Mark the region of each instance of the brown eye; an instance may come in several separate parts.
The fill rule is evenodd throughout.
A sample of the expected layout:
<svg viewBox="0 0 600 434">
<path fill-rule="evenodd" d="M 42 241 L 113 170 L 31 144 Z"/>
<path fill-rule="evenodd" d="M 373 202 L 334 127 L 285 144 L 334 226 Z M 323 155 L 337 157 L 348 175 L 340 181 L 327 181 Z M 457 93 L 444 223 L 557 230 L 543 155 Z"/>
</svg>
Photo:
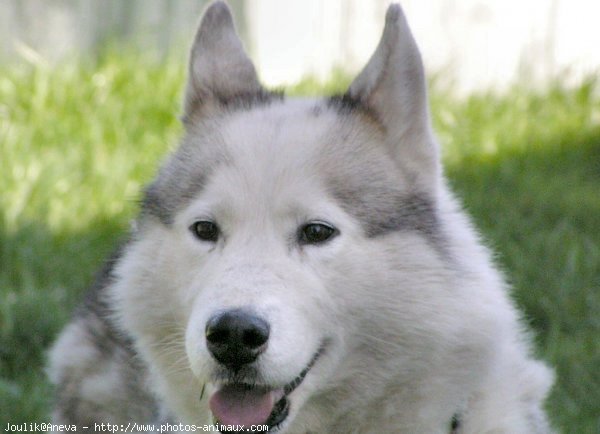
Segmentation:
<svg viewBox="0 0 600 434">
<path fill-rule="evenodd" d="M 208 221 L 197 221 L 190 226 L 190 230 L 196 238 L 203 241 L 212 242 L 217 242 L 219 235 L 219 229 L 215 222 Z"/>
<path fill-rule="evenodd" d="M 299 232 L 299 239 L 300 243 L 305 244 L 320 244 L 326 242 L 334 236 L 339 232 L 332 226 L 326 223 L 322 222 L 311 222 L 300 227 Z"/>
</svg>

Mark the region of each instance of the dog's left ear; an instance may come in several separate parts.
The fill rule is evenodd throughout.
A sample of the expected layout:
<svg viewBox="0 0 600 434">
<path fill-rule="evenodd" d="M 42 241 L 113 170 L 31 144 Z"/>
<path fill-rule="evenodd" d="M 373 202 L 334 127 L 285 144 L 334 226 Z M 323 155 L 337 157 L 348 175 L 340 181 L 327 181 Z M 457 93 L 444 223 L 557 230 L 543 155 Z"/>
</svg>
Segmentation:
<svg viewBox="0 0 600 434">
<path fill-rule="evenodd" d="M 403 166 L 413 169 L 416 175 L 426 183 L 431 182 L 430 175 L 436 176 L 439 169 L 437 145 L 431 131 L 424 70 L 420 54 L 401 8 L 398 4 L 392 4 L 388 9 L 382 38 L 367 65 L 352 83 L 348 91 L 350 97 L 358 101 L 372 111 L 382 123 L 386 132 L 386 138 L 394 156 Z"/>
<path fill-rule="evenodd" d="M 184 120 L 188 119 L 193 115 L 198 113 L 205 115 L 215 111 L 230 101 L 247 97 L 251 98 L 265 93 L 259 82 L 254 66 L 246 54 L 236 31 L 231 13 L 226 3 L 222 1 L 217 1 L 210 5 L 204 13 L 191 50 L 187 84 L 184 101 Z"/>
</svg>

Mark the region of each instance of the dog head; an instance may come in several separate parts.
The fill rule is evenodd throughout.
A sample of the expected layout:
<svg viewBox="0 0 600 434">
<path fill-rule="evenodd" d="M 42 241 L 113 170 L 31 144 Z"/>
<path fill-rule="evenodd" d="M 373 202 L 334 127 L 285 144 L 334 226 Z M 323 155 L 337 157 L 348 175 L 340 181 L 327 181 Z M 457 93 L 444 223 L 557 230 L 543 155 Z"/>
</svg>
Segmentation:
<svg viewBox="0 0 600 434">
<path fill-rule="evenodd" d="M 210 413 L 221 423 L 229 425 L 268 424 L 272 430 L 307 429 L 325 419 L 340 416 L 326 398 L 329 391 L 343 389 L 349 400 L 362 381 L 384 387 L 389 369 L 387 360 L 407 358 L 407 375 L 414 375 L 417 369 L 413 359 L 434 347 L 431 336 L 441 340 L 438 334 L 423 325 L 423 305 L 432 310 L 437 306 L 421 302 L 445 276 L 443 245 L 437 213 L 440 173 L 436 142 L 431 135 L 422 60 L 399 5 L 388 8 L 383 36 L 371 59 L 343 96 L 307 100 L 290 99 L 263 89 L 237 35 L 227 5 L 218 1 L 207 9 L 193 43 L 184 106 L 185 136 L 179 149 L 164 164 L 154 182 L 146 189 L 139 227 L 118 271 L 119 281 L 115 293 L 125 328 L 131 332 L 150 366 L 161 394 L 181 419 L 200 421 Z M 395 344 L 382 347 L 372 344 L 381 340 Z M 361 351 L 362 358 L 347 357 Z"/>
</svg>

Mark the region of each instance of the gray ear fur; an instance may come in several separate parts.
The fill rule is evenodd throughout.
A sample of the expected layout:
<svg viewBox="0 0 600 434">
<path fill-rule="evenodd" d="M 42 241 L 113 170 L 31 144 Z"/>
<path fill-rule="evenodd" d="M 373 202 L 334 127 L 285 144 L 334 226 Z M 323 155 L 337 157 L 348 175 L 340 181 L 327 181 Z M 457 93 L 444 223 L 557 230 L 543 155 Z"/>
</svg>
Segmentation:
<svg viewBox="0 0 600 434">
<path fill-rule="evenodd" d="M 394 157 L 405 167 L 412 168 L 419 178 L 430 178 L 427 174 L 438 174 L 438 155 L 436 143 L 431 132 L 424 71 L 420 54 L 401 8 L 398 4 L 393 4 L 388 8 L 382 37 L 373 55 L 365 67 L 352 83 L 348 92 L 351 97 L 375 112 L 384 127 Z M 426 184 L 433 180 L 422 179 Z"/>
<path fill-rule="evenodd" d="M 254 98 L 266 94 L 259 82 L 254 66 L 246 54 L 235 28 L 232 15 L 226 3 L 222 1 L 216 1 L 209 6 L 205 12 L 194 40 L 190 55 L 189 74 L 184 103 L 184 120 L 199 112 L 205 114 L 218 107 L 241 98 Z"/>
</svg>

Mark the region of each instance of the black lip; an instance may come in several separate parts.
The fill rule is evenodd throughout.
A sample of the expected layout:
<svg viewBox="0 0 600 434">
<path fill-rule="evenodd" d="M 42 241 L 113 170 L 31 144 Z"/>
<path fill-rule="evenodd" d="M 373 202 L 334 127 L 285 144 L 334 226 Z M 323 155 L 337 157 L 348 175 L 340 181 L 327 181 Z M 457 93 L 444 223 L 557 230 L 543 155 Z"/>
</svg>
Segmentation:
<svg viewBox="0 0 600 434">
<path fill-rule="evenodd" d="M 317 351 L 313 356 L 311 360 L 298 376 L 284 387 L 284 395 L 274 406 L 274 408 L 266 423 L 269 427 L 267 431 L 271 432 L 275 428 L 276 428 L 286 419 L 289 414 L 290 403 L 288 397 L 288 395 L 294 391 L 303 381 L 306 376 L 323 352 L 324 350 L 324 345 L 321 345 Z"/>
<path fill-rule="evenodd" d="M 308 373 L 312 368 L 318 359 L 324 351 L 324 344 L 322 344 L 307 365 L 300 373 L 297 377 L 285 386 L 284 387 L 284 395 L 288 395 L 300 385 Z"/>
<path fill-rule="evenodd" d="M 325 345 L 323 342 L 304 369 L 289 383 L 283 387 L 284 394 L 282 398 L 275 403 L 272 411 L 265 423 L 268 427 L 267 432 L 272 432 L 276 431 L 281 423 L 288 417 L 290 408 L 290 402 L 287 396 L 290 394 L 301 384 L 308 373 L 312 368 L 323 353 L 325 349 Z M 248 387 L 262 387 L 260 386 L 252 386 L 248 385 Z"/>
<path fill-rule="evenodd" d="M 286 419 L 289 414 L 290 403 L 285 394 L 274 406 L 273 410 L 269 417 L 265 423 L 268 427 L 267 432 L 272 432 L 273 429 L 277 427 Z"/>
</svg>

